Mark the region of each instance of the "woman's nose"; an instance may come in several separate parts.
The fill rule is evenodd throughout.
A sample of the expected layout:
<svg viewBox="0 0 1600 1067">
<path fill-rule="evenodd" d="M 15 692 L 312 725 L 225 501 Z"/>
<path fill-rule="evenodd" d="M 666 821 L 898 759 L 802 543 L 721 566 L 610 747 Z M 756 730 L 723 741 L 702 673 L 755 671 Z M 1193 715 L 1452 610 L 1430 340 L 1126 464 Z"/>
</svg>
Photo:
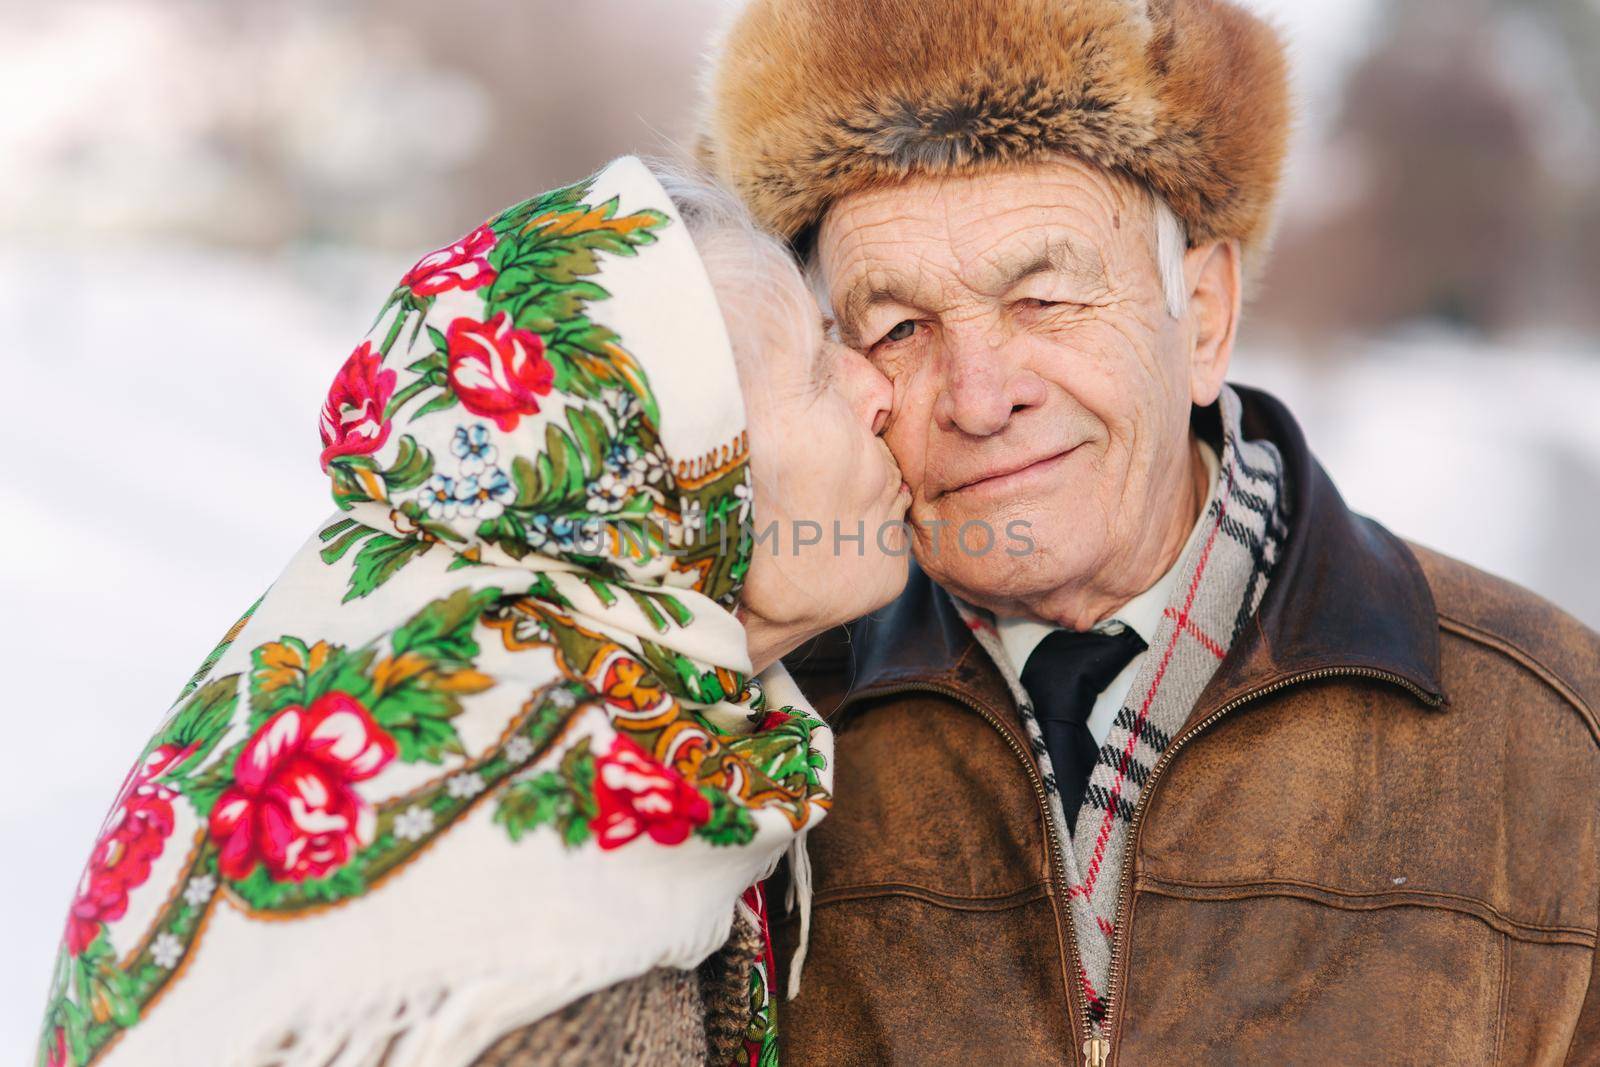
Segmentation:
<svg viewBox="0 0 1600 1067">
<path fill-rule="evenodd" d="M 893 387 L 889 379 L 856 350 L 845 348 L 838 356 L 841 366 L 837 379 L 841 384 L 852 407 L 874 436 L 881 435 L 887 427 L 892 409 Z"/>
</svg>

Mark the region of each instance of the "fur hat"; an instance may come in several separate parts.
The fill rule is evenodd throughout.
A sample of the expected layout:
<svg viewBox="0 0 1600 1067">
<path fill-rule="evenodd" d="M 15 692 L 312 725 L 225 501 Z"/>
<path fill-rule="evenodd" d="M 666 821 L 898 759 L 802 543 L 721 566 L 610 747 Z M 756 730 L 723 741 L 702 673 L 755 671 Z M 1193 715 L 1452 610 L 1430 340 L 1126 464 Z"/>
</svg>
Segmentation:
<svg viewBox="0 0 1600 1067">
<path fill-rule="evenodd" d="M 1187 228 L 1191 244 L 1238 238 L 1251 268 L 1266 244 L 1290 123 L 1286 62 L 1281 41 L 1264 22 L 1228 0 L 749 0 L 727 29 L 708 75 L 706 108 L 697 147 L 703 162 L 743 196 L 764 224 L 802 245 L 831 202 L 852 191 L 914 176 L 972 172 L 1064 151 L 1141 180 L 1163 196 Z"/>
</svg>

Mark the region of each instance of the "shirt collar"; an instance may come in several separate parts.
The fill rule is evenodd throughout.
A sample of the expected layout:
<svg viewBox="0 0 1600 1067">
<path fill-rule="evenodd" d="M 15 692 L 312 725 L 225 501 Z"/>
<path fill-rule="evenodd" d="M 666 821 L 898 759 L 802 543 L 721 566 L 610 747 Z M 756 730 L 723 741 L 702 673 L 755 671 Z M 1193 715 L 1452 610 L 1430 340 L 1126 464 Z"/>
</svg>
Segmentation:
<svg viewBox="0 0 1600 1067">
<path fill-rule="evenodd" d="M 1215 451 L 1208 442 L 1201 439 L 1198 443 L 1208 472 L 1209 492 L 1186 542 L 1169 569 L 1153 585 L 1127 602 L 1110 616 L 1092 628 L 1098 631 L 1112 630 L 1119 626 L 1132 628 L 1148 646 L 1152 645 L 1163 614 L 1180 578 L 1180 565 L 1198 539 L 1204 525 L 1203 520 L 1218 492 L 1220 462 Z M 1029 618 L 1010 617 L 996 619 L 996 626 L 1001 643 L 1015 671 L 1020 673 L 1034 649 L 1051 633 L 1061 628 Z"/>
</svg>

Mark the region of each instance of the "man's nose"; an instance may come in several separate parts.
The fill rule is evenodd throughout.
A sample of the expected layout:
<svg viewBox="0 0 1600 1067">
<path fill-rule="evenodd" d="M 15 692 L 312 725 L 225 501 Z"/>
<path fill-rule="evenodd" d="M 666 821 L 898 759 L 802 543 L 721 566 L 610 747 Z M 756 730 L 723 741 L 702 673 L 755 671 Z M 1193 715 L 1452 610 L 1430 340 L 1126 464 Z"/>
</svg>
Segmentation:
<svg viewBox="0 0 1600 1067">
<path fill-rule="evenodd" d="M 944 432 L 956 432 L 975 437 L 987 437 L 999 432 L 1017 411 L 1042 402 L 1041 382 L 1035 375 L 1020 368 L 1015 350 L 1016 340 L 983 331 L 973 331 L 945 337 L 947 347 L 943 378 L 933 411 L 936 426 Z"/>
</svg>

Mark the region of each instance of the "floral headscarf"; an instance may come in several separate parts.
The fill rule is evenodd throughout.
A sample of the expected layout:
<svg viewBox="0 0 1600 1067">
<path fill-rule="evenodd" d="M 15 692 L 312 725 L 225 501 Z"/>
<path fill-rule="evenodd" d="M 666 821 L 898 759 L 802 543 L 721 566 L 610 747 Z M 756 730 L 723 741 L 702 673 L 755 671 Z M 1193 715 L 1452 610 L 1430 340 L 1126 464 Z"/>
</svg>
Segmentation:
<svg viewBox="0 0 1600 1067">
<path fill-rule="evenodd" d="M 726 939 L 736 901 L 759 910 L 749 889 L 829 806 L 831 738 L 781 671 L 753 680 L 742 628 L 730 612 L 750 559 L 737 527 L 750 505 L 743 410 L 728 341 L 705 273 L 665 194 L 641 162 L 625 157 L 589 180 L 517 204 L 411 268 L 338 373 L 321 412 L 322 461 L 339 508 L 201 665 L 124 782 L 86 865 L 55 968 L 38 1058 L 41 1065 L 128 1064 L 467 1064 L 497 1037 L 595 990 L 659 966 L 694 966 Z M 773 1057 L 772 1013 L 762 974 L 748 1056 Z"/>
</svg>

